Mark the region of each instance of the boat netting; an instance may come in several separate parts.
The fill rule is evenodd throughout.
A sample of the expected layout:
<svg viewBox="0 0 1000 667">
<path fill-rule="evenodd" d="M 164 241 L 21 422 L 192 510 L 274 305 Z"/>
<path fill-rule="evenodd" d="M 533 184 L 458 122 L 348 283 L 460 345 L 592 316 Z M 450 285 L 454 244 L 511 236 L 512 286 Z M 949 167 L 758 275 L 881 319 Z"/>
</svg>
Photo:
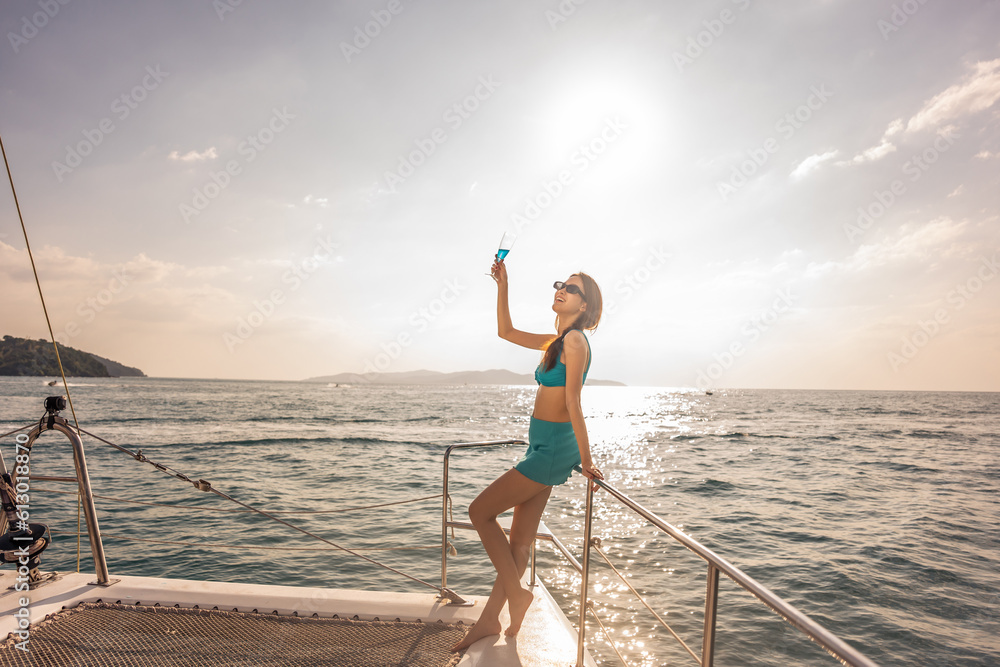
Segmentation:
<svg viewBox="0 0 1000 667">
<path fill-rule="evenodd" d="M 85 603 L 53 615 L 31 628 L 27 652 L 15 646 L 21 640 L 12 634 L 0 647 L 0 665 L 25 667 L 106 666 L 248 666 L 311 666 L 315 665 L 451 667 L 461 658 L 448 650 L 467 633 L 468 626 L 418 622 L 363 621 L 332 618 L 311 618 L 243 612 L 98 603 Z"/>
</svg>

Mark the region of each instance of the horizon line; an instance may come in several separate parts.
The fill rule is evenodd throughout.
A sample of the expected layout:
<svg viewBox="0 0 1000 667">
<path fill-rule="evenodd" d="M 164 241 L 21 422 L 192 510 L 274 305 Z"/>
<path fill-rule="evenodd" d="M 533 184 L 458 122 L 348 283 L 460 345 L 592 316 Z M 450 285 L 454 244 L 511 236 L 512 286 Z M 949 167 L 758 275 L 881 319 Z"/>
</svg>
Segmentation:
<svg viewBox="0 0 1000 667">
<path fill-rule="evenodd" d="M 904 389 L 882 388 L 831 388 L 809 387 L 713 387 L 707 390 L 692 386 L 670 385 L 633 385 L 622 382 L 620 387 L 606 386 L 602 388 L 661 389 L 699 393 L 727 391 L 798 391 L 843 392 L 920 393 L 1000 393 L 1000 389 Z M 232 382 L 273 382 L 318 384 L 322 382 L 307 379 L 239 378 L 208 377 L 155 376 L 113 376 L 103 377 L 81 376 L 65 376 L 71 378 L 89 380 L 133 379 L 138 380 L 182 380 Z M 533 386 L 529 384 L 522 385 L 497 383 L 485 383 L 477 386 Z M 45 378 L 51 376 L 26 376 L 0 375 L 3 378 Z M 374 385 L 419 386 L 417 385 L 402 385 L 398 383 L 385 383 L 371 382 L 366 384 Z M 444 374 L 449 373 L 474 372 L 472 371 L 454 371 L 450 372 L 430 371 Z M 345 372 L 341 374 L 365 375 L 361 373 Z M 397 373 L 414 372 L 420 371 L 397 371 Z M 440 386 L 466 386 L 445 384 Z M 620 382 L 612 379 L 608 382 Z"/>
</svg>

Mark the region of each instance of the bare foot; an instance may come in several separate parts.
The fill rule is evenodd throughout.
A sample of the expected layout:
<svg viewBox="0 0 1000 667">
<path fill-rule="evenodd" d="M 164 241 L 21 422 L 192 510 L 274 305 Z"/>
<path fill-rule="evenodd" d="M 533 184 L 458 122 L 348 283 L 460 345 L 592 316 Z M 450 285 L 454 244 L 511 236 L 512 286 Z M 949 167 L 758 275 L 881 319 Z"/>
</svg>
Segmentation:
<svg viewBox="0 0 1000 667">
<path fill-rule="evenodd" d="M 509 637 L 515 637 L 518 633 L 527 611 L 533 600 L 533 594 L 528 590 L 523 590 L 513 598 L 508 598 L 508 610 L 511 621 L 510 625 L 504 633 Z"/>
<path fill-rule="evenodd" d="M 482 619 L 477 621 L 463 639 L 451 648 L 451 652 L 459 652 L 466 649 L 476 642 L 485 637 L 493 635 L 499 635 L 501 631 L 501 626 L 499 619 L 487 620 Z"/>
</svg>

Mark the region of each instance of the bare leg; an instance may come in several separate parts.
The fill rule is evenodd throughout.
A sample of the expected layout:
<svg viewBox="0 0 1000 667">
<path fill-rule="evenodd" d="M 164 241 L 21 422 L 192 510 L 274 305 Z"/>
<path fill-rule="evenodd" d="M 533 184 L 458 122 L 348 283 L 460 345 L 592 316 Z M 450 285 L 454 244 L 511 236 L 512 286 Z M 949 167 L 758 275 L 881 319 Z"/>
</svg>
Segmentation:
<svg viewBox="0 0 1000 667">
<path fill-rule="evenodd" d="M 467 634 L 451 648 L 452 653 L 464 650 L 479 640 L 492 635 L 499 635 L 502 629 L 499 619 L 499 612 L 506 600 L 500 580 L 497 578 L 488 601 L 479 618 Z M 499 605 L 495 602 L 499 598 Z"/>
<path fill-rule="evenodd" d="M 508 636 L 515 636 L 533 599 L 532 593 L 521 587 L 518 568 L 510 549 L 510 544 L 496 519 L 499 514 L 506 510 L 526 502 L 547 489 L 546 485 L 532 481 L 516 470 L 511 469 L 495 481 L 474 500 L 469 509 L 470 518 L 475 526 L 487 553 L 496 570 L 506 596 L 511 623 L 507 631 Z"/>
<path fill-rule="evenodd" d="M 516 633 L 533 598 L 531 592 L 521 587 L 519 571 L 506 536 L 496 519 L 499 514 L 511 508 L 525 503 L 541 493 L 545 493 L 547 499 L 549 487 L 529 479 L 515 469 L 510 469 L 489 486 L 470 504 L 469 511 L 470 518 L 478 533 L 486 551 L 498 574 L 497 580 L 507 600 L 511 623 L 507 633 Z"/>
<path fill-rule="evenodd" d="M 529 559 L 531 546 L 535 539 L 540 519 L 549 498 L 552 487 L 547 485 L 544 490 L 525 502 L 515 507 L 511 530 L 511 550 L 518 568 L 518 581 L 523 575 Z M 513 610 L 510 609 L 511 623 L 506 632 L 507 636 L 515 637 L 519 630 L 524 614 L 515 622 Z"/>
<path fill-rule="evenodd" d="M 551 487 L 545 487 L 542 491 L 527 501 L 515 507 L 514 515 L 511 528 L 510 549 L 520 579 L 526 569 L 529 558 L 531 545 L 535 538 L 540 518 L 550 494 Z M 473 628 L 462 640 L 451 649 L 456 652 L 463 650 L 483 637 L 500 634 L 501 628 L 499 616 L 506 601 L 506 594 L 501 580 L 498 576 L 485 606 Z"/>
</svg>

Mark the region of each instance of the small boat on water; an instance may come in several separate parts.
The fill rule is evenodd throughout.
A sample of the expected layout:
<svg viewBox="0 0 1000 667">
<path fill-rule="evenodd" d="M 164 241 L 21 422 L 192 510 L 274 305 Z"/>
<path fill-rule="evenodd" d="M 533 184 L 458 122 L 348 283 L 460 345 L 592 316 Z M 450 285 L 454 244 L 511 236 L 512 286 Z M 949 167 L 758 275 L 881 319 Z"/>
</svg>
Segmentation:
<svg viewBox="0 0 1000 667">
<path fill-rule="evenodd" d="M 605 627 L 588 600 L 590 562 L 596 556 L 615 568 L 591 533 L 594 488 L 587 484 L 583 553 L 578 558 L 542 523 L 535 541 L 548 541 L 581 576 L 579 616 L 575 629 L 539 579 L 533 551 L 525 582 L 532 586 L 536 597 L 516 639 L 493 635 L 477 642 L 460 655 L 449 651 L 476 620 L 486 598 L 463 596 L 447 587 L 449 532 L 472 526 L 450 517 L 449 462 L 452 455 L 467 449 L 524 443 L 512 439 L 450 445 L 444 453 L 441 526 L 441 583 L 431 584 L 338 545 L 333 546 L 421 585 L 419 592 L 400 593 L 347 589 L 262 585 L 134 576 L 112 576 L 107 565 L 81 436 L 90 436 L 205 492 L 211 492 L 329 544 L 333 544 L 267 512 L 236 501 L 204 480 L 195 480 L 80 428 L 79 432 L 58 413 L 66 406 L 62 396 L 46 399 L 46 416 L 0 437 L 15 436 L 13 467 L 8 467 L 0 450 L 0 470 L 6 489 L 0 549 L 16 569 L 0 573 L 0 635 L 8 638 L 0 647 L 0 665 L 172 665 L 181 664 L 412 665 L 476 667 L 516 665 L 597 665 L 587 650 L 587 632 Z M 689 646 L 652 610 L 653 615 L 680 643 L 698 665 L 714 665 L 719 574 L 724 574 L 845 665 L 872 667 L 876 664 L 719 556 L 611 486 L 600 481 L 602 490 L 707 562 L 703 634 L 699 651 Z M 95 568 L 95 574 L 43 572 L 39 564 L 48 539 L 44 525 L 30 522 L 30 486 L 35 480 L 72 483 L 78 488 Z M 55 477 L 31 467 L 30 454 L 36 439 L 48 430 L 62 433 L 72 445 L 76 476 Z M 642 597 L 623 576 L 622 581 L 642 602 Z"/>
</svg>

